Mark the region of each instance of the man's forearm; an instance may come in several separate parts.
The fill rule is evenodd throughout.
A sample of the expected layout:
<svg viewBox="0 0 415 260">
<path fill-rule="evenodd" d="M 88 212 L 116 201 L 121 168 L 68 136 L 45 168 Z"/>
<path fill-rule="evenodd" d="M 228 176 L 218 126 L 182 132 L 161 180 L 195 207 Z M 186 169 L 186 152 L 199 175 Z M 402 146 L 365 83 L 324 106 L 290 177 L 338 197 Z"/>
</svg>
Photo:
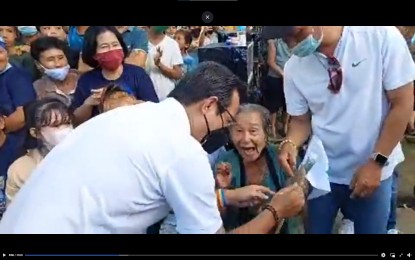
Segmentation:
<svg viewBox="0 0 415 260">
<path fill-rule="evenodd" d="M 398 143 L 402 140 L 408 123 L 408 119 L 412 114 L 413 106 L 413 101 L 411 102 L 407 102 L 400 104 L 393 105 L 384 122 L 381 132 L 380 136 L 375 146 L 374 152 L 380 153 L 386 156 L 389 156 Z"/>
<path fill-rule="evenodd" d="M 182 72 L 181 68 L 170 68 L 166 66 L 162 63 L 160 63 L 158 67 L 164 76 L 168 77 L 169 78 L 175 80 L 179 80 L 182 76 Z"/>
<path fill-rule="evenodd" d="M 310 137 L 311 131 L 311 119 L 309 114 L 300 117 L 294 116 L 291 117 L 288 127 L 287 139 L 291 140 L 293 142 L 299 147 L 303 145 L 308 139 Z"/>
<path fill-rule="evenodd" d="M 275 223 L 275 220 L 271 212 L 267 210 L 264 210 L 252 220 L 245 224 L 235 229 L 228 232 L 230 234 L 267 234 L 274 230 L 274 229 L 278 223 Z"/>
</svg>

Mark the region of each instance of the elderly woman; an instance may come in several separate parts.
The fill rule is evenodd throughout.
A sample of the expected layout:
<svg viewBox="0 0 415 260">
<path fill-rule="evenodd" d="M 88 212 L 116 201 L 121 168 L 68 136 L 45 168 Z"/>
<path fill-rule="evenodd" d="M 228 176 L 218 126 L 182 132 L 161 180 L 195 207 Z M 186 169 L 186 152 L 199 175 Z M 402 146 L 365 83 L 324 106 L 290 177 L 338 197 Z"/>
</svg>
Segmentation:
<svg viewBox="0 0 415 260">
<path fill-rule="evenodd" d="M 273 196 L 270 195 L 284 187 L 287 177 L 280 167 L 277 160 L 277 148 L 273 145 L 267 144 L 267 139 L 271 132 L 270 115 L 267 109 L 261 106 L 254 104 L 247 104 L 241 106 L 235 118 L 237 123 L 231 127 L 231 138 L 234 145 L 235 149 L 220 154 L 217 160 L 215 167 L 217 186 L 220 189 L 231 189 L 240 196 L 249 196 L 257 198 L 251 205 L 226 206 L 222 211 L 222 215 L 224 226 L 227 230 L 233 229 L 248 222 L 256 216 L 259 212 L 260 206 Z M 175 234 L 176 221 L 173 212 L 163 222 L 160 229 L 160 234 Z M 297 219 L 289 219 L 282 228 L 281 233 L 295 234 L 302 232 Z"/>
<path fill-rule="evenodd" d="M 45 36 L 34 41 L 31 46 L 31 54 L 35 61 L 39 69 L 43 74 L 42 78 L 34 82 L 34 86 L 38 99 L 41 99 L 48 96 L 60 97 L 68 107 L 72 102 L 79 77 L 79 73 L 75 69 L 70 69 L 68 58 L 69 48 L 65 42 L 55 37 Z"/>
<path fill-rule="evenodd" d="M 250 185 L 262 185 L 274 191 L 278 191 L 284 187 L 287 179 L 286 175 L 281 168 L 277 160 L 277 146 L 268 143 L 268 138 L 272 132 L 270 115 L 269 111 L 260 105 L 252 104 L 246 104 L 241 106 L 235 118 L 237 122 L 230 130 L 232 142 L 235 148 L 219 157 L 215 167 L 219 167 L 225 163 L 231 164 L 231 178 L 229 179 L 227 188 L 234 188 L 236 189 Z M 241 208 L 227 207 L 222 216 L 224 223 L 224 227 L 229 230 L 246 223 L 252 219 L 259 213 L 260 205 L 253 205 L 255 206 Z M 300 228 L 296 226 L 297 219 L 289 219 L 284 225 L 281 232 L 291 234 L 296 233 L 300 233 Z M 218 179 L 222 176 L 217 176 Z"/>
<path fill-rule="evenodd" d="M 83 74 L 80 76 L 72 105 L 76 124 L 82 123 L 99 113 L 98 107 L 101 101 L 103 88 L 110 83 L 115 83 L 119 85 L 126 91 L 140 100 L 158 102 L 158 98 L 151 80 L 143 68 L 136 66 L 124 63 L 125 58 L 128 56 L 128 49 L 121 35 L 114 26 L 90 26 L 85 34 L 82 54 L 82 58 L 85 63 L 94 69 Z"/>
<path fill-rule="evenodd" d="M 34 102 L 26 107 L 26 113 L 27 123 L 26 127 L 28 134 L 26 145 L 27 153 L 12 163 L 8 170 L 7 176 L 6 189 L 7 204 L 9 204 L 20 189 L 30 176 L 33 171 L 52 148 L 62 141 L 73 129 L 68 108 L 65 104 L 58 100 L 53 98 L 47 98 Z"/>
</svg>

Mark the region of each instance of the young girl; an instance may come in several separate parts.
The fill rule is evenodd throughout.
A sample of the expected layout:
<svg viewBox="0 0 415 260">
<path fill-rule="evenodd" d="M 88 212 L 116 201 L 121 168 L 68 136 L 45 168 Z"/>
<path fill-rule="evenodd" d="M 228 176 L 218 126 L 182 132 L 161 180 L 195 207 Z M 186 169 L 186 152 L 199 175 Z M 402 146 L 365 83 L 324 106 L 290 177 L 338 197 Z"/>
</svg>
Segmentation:
<svg viewBox="0 0 415 260">
<path fill-rule="evenodd" d="M 174 38 L 177 42 L 179 45 L 180 50 L 182 55 L 184 64 L 183 67 L 183 75 L 187 73 L 189 71 L 193 70 L 196 65 L 196 60 L 188 54 L 188 49 L 189 49 L 193 39 L 192 36 L 191 31 L 185 30 L 179 29 L 181 30 L 176 31 Z"/>
</svg>

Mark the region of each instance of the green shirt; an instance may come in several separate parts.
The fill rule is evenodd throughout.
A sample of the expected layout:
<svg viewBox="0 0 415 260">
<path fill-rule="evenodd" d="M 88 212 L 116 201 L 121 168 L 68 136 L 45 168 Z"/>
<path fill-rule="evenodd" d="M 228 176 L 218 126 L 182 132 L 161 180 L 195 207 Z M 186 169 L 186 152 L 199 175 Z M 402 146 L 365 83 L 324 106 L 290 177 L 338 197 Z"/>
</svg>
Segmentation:
<svg viewBox="0 0 415 260">
<path fill-rule="evenodd" d="M 276 175 L 276 184 L 270 174 L 270 168 L 266 173 L 262 185 L 269 188 L 274 191 L 278 191 L 284 187 L 287 179 L 287 176 L 280 166 L 277 159 L 278 157 L 276 145 L 270 144 L 265 148 L 270 160 L 275 168 Z M 235 207 L 227 207 L 225 212 L 222 217 L 223 219 L 225 229 L 229 230 L 240 226 L 246 223 L 256 216 L 255 209 L 239 209 Z M 218 158 L 215 168 L 219 164 L 223 162 L 231 163 L 232 169 L 232 181 L 231 186 L 234 188 L 241 188 L 241 165 L 240 157 L 235 149 L 232 149 Z M 301 233 L 302 222 L 299 216 L 294 218 L 287 219 L 280 233 L 289 234 L 296 234 Z"/>
</svg>

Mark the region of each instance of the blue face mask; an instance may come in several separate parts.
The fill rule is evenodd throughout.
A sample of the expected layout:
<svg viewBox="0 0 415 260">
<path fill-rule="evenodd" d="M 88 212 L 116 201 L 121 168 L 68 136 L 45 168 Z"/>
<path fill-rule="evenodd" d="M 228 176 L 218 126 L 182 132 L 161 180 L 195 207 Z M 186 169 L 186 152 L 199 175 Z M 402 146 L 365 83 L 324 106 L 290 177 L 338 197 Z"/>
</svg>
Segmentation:
<svg viewBox="0 0 415 260">
<path fill-rule="evenodd" d="M 65 80 L 68 74 L 70 67 L 71 66 L 67 65 L 61 68 L 49 69 L 44 68 L 44 73 L 49 77 L 55 80 L 61 81 Z"/>
<path fill-rule="evenodd" d="M 310 55 L 316 52 L 321 43 L 323 38 L 323 34 L 321 34 L 321 36 L 319 40 L 316 40 L 311 33 L 309 36 L 294 47 L 292 51 L 293 54 L 299 57 L 305 57 Z"/>
<path fill-rule="evenodd" d="M 24 36 L 27 36 L 28 37 L 36 35 L 38 32 L 36 27 L 34 26 L 19 26 L 18 29 L 20 33 Z"/>
</svg>

